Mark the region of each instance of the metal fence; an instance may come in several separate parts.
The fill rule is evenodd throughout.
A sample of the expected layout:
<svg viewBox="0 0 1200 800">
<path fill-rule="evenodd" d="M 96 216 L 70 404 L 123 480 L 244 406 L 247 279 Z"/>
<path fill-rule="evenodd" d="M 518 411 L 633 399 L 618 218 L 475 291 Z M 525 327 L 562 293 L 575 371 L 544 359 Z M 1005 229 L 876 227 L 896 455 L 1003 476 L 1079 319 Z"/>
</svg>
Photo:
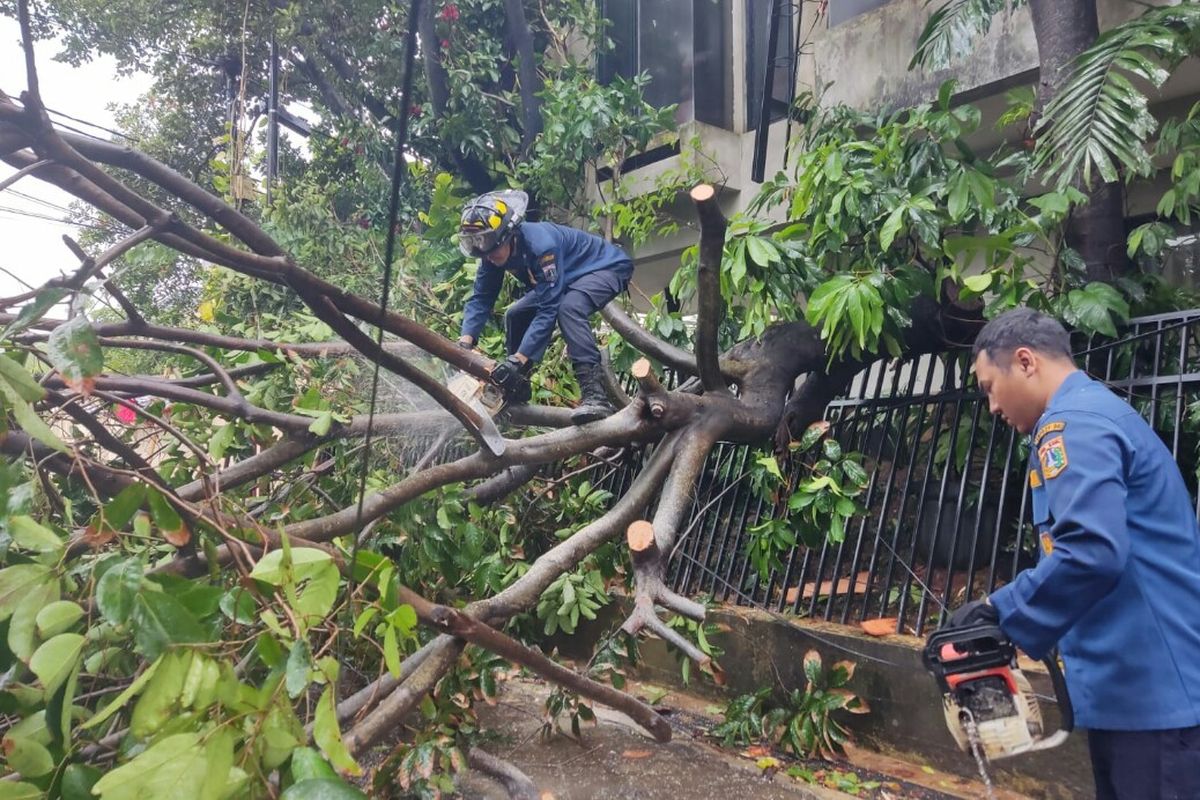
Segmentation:
<svg viewBox="0 0 1200 800">
<path fill-rule="evenodd" d="M 1036 561 L 1036 546 L 1028 520 L 1027 441 L 991 415 L 970 371 L 969 352 L 961 351 L 900 361 L 878 361 L 855 378 L 846 395 L 827 407 L 830 432 L 845 449 L 860 453 L 870 481 L 861 500 L 867 512 L 854 518 L 842 542 L 793 549 L 781 569 L 763 579 L 746 559 L 747 529 L 764 520 L 787 516 L 786 503 L 765 501 L 746 478 L 757 453 L 744 446 L 721 444 L 713 451 L 695 494 L 692 518 L 677 547 L 668 575 L 673 589 L 687 595 L 711 594 L 717 601 L 770 608 L 842 623 L 895 616 L 897 631 L 919 633 L 943 610 L 996 588 Z M 1200 419 L 1200 309 L 1132 320 L 1119 339 L 1074 339 L 1079 365 L 1125 398 L 1150 422 L 1175 456 L 1195 498 Z M 807 472 L 803 463 L 792 465 L 790 486 Z"/>
</svg>

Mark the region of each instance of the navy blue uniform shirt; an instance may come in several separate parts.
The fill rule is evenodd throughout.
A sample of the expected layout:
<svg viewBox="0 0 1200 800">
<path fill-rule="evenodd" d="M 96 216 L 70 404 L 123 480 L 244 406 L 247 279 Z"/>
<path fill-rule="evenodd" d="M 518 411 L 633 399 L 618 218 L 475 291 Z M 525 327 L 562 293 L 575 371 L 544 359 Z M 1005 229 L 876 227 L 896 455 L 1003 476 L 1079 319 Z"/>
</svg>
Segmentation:
<svg viewBox="0 0 1200 800">
<path fill-rule="evenodd" d="M 1058 643 L 1077 724 L 1085 728 L 1116 730 L 1160 730 L 1200 725 L 1200 534 L 1193 505 L 1174 459 L 1159 437 L 1132 407 L 1082 372 L 1072 373 L 1053 396 L 1033 435 L 1029 478 L 1032 489 L 1033 520 L 1040 550 L 1039 564 L 990 595 L 1005 633 L 1030 656 L 1039 659 Z"/>
<path fill-rule="evenodd" d="M 614 269 L 628 277 L 633 269 L 629 256 L 620 248 L 594 235 L 565 226 L 547 222 L 526 222 L 518 228 L 513 253 L 504 267 L 498 267 L 481 258 L 471 296 L 466 305 L 460 333 L 477 341 L 491 313 L 501 288 L 505 272 L 510 272 L 528 289 L 538 296 L 538 309 L 523 338 L 518 352 L 535 362 L 540 360 L 549 342 L 558 314 L 558 307 L 565 289 L 578 278 L 599 270 Z"/>
</svg>

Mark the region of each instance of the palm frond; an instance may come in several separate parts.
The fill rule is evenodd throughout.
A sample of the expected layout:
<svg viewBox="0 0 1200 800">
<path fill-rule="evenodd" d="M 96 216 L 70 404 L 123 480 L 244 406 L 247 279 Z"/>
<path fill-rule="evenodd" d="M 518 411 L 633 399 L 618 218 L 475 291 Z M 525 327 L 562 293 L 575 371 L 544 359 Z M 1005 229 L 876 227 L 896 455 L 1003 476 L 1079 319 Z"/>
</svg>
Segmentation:
<svg viewBox="0 0 1200 800">
<path fill-rule="evenodd" d="M 1070 77 L 1047 105 L 1036 133 L 1038 141 L 1032 165 L 1050 181 L 1065 186 L 1081 178 L 1088 185 L 1097 174 L 1104 182 L 1116 181 L 1123 170 L 1131 176 L 1148 176 L 1154 169 L 1146 143 L 1159 127 L 1148 108 L 1149 101 L 1143 87 L 1147 84 L 1159 89 L 1182 60 L 1200 48 L 1200 5 L 1187 3 L 1176 6 L 1156 8 L 1105 33 L 1073 62 Z"/>
<path fill-rule="evenodd" d="M 918 41 L 916 51 L 909 65 L 910 70 L 918 66 L 933 69 L 946 67 L 956 58 L 970 51 L 977 38 L 987 33 L 995 15 L 1005 9 L 1013 9 L 1025 4 L 1026 0 L 949 0 L 931 15 Z M 926 0 L 925 7 L 932 5 L 937 0 Z"/>
</svg>

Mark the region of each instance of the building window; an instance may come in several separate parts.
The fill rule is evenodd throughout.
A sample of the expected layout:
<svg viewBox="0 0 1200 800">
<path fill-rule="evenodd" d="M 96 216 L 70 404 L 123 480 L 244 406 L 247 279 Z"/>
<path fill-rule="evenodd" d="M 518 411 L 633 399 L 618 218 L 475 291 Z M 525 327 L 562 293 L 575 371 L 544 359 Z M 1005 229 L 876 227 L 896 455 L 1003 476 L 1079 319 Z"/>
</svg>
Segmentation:
<svg viewBox="0 0 1200 800">
<path fill-rule="evenodd" d="M 832 0 L 828 6 L 829 23 L 830 27 L 839 25 L 857 16 L 888 4 L 892 0 Z"/>
<path fill-rule="evenodd" d="M 657 108 L 677 103 L 676 120 L 681 123 L 695 120 L 730 129 L 732 105 L 729 94 L 729 53 L 728 40 L 730 0 L 602 0 L 602 14 L 610 23 L 606 33 L 614 46 L 598 58 L 598 77 L 605 84 L 617 76 L 627 79 L 645 71 L 651 79 L 645 90 L 646 101 Z"/>
<path fill-rule="evenodd" d="M 768 58 L 770 23 L 775 0 L 747 0 L 746 9 L 746 82 L 746 108 L 747 130 L 757 129 L 759 122 L 767 67 L 774 70 L 772 90 L 769 108 L 771 122 L 786 117 L 794 94 L 794 37 L 798 24 L 797 16 L 800 3 L 786 2 L 781 13 L 774 57 Z"/>
</svg>

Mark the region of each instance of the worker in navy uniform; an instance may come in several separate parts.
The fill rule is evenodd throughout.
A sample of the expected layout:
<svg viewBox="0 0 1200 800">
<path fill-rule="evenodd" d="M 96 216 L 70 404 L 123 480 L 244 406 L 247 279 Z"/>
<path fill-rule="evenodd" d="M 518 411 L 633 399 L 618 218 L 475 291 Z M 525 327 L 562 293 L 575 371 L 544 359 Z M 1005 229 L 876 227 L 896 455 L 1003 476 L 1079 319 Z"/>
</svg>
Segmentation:
<svg viewBox="0 0 1200 800">
<path fill-rule="evenodd" d="M 1086 728 L 1098 798 L 1102 800 L 1179 800 L 1200 798 L 1200 532 L 1191 499 L 1172 455 L 1155 432 L 1131 406 L 1074 366 L 1067 334 L 1057 320 L 1023 307 L 1003 314 L 984 326 L 974 345 L 975 373 L 992 411 L 1031 439 L 1029 481 L 1040 562 L 988 597 L 956 609 L 948 625 L 995 624 L 1031 658 L 1040 659 L 1058 645 L 1077 725 Z"/>
<path fill-rule="evenodd" d="M 508 190 L 481 195 L 467 203 L 461 215 L 459 242 L 463 254 L 480 259 L 472 294 L 465 307 L 459 344 L 470 349 L 476 344 L 501 290 L 505 271 L 514 275 L 527 292 L 506 310 L 504 318 L 508 358 L 493 370 L 492 379 L 504 392 L 509 402 L 525 402 L 531 397 L 527 374 L 541 359 L 550 342 L 555 324 L 560 328 L 581 390 L 581 401 L 570 417 L 578 425 L 604 418 L 614 411 L 603 386 L 601 359 L 589 318 L 625 289 L 633 272 L 632 261 L 622 249 L 592 234 L 549 222 L 523 222 L 528 197 L 522 191 Z"/>
</svg>

